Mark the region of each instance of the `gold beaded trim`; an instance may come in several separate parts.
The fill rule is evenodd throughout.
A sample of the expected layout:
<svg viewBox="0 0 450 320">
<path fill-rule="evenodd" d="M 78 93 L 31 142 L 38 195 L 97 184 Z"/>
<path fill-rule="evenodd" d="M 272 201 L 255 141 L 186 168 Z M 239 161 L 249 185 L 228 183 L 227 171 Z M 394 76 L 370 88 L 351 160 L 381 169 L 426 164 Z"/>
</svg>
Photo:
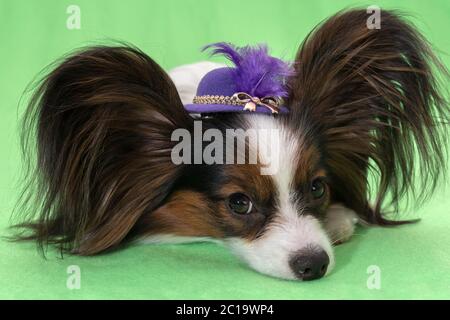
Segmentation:
<svg viewBox="0 0 450 320">
<path fill-rule="evenodd" d="M 215 95 L 203 95 L 201 96 L 195 96 L 193 100 L 193 103 L 198 104 L 220 104 L 233 105 L 237 105 L 242 106 L 246 104 L 245 102 L 238 101 L 235 96 L 231 96 Z"/>
<path fill-rule="evenodd" d="M 194 96 L 193 102 L 197 104 L 222 104 L 229 105 L 244 106 L 244 110 L 247 110 L 253 112 L 256 110 L 256 105 L 261 105 L 269 109 L 273 113 L 278 113 L 281 99 L 276 97 L 268 96 L 261 98 L 252 96 L 247 93 L 243 92 L 237 92 L 231 96 L 215 95 L 210 95 Z"/>
</svg>

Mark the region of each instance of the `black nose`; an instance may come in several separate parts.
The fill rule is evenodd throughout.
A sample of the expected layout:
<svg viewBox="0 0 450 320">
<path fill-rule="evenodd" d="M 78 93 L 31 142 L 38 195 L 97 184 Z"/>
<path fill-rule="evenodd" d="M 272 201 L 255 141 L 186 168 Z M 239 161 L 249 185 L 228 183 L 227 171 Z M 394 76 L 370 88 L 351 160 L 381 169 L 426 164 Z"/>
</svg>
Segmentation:
<svg viewBox="0 0 450 320">
<path fill-rule="evenodd" d="M 289 263 L 291 268 L 295 274 L 299 279 L 306 280 L 312 280 L 320 278 L 324 276 L 327 270 L 329 262 L 329 258 L 327 254 L 323 249 L 319 248 L 308 248 L 300 251 L 291 257 Z"/>
</svg>

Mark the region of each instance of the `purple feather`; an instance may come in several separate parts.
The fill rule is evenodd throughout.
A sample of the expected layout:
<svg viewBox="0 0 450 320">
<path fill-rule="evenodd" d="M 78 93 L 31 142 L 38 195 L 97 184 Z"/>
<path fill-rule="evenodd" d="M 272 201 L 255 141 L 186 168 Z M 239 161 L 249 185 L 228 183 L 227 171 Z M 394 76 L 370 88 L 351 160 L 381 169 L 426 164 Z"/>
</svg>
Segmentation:
<svg viewBox="0 0 450 320">
<path fill-rule="evenodd" d="M 227 43 L 217 43 L 206 46 L 203 50 L 212 49 L 212 55 L 216 55 L 221 54 L 228 58 L 235 66 L 232 74 L 236 85 L 236 89 L 240 92 L 245 92 L 251 95 L 262 98 L 268 96 L 281 97 L 285 97 L 289 94 L 286 90 L 285 83 L 286 78 L 293 74 L 292 66 L 285 62 L 269 55 L 267 45 L 247 46 L 239 48 Z"/>
</svg>

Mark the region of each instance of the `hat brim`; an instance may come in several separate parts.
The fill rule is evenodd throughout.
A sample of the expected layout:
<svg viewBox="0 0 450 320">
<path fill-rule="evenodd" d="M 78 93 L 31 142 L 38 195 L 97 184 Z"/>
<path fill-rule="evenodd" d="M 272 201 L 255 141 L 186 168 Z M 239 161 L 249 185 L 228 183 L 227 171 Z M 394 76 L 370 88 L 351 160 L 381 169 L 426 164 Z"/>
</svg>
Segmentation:
<svg viewBox="0 0 450 320">
<path fill-rule="evenodd" d="M 203 114 L 208 113 L 255 113 L 272 114 L 272 111 L 268 108 L 261 105 L 257 105 L 255 111 L 244 110 L 243 106 L 230 105 L 216 104 L 187 104 L 183 107 L 190 113 L 199 113 Z M 281 106 L 279 112 L 280 114 L 284 114 L 289 113 L 289 109 L 283 106 Z"/>
</svg>

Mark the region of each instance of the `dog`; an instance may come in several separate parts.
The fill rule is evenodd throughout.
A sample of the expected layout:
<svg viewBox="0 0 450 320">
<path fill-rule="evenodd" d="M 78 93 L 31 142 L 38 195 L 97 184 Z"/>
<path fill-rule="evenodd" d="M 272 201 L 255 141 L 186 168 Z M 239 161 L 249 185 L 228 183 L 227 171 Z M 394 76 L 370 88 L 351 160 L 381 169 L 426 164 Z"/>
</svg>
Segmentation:
<svg viewBox="0 0 450 320">
<path fill-rule="evenodd" d="M 210 112 L 193 117 L 180 98 L 180 94 L 168 75 L 155 61 L 135 47 L 125 45 L 91 47 L 72 53 L 43 79 L 30 102 L 24 118 L 23 150 L 30 150 L 33 169 L 29 171 L 19 206 L 22 219 L 17 225 L 17 239 L 37 241 L 41 246 L 55 245 L 63 252 L 82 255 L 94 255 L 134 241 L 151 243 L 213 240 L 225 244 L 254 270 L 273 277 L 295 280 L 314 280 L 330 273 L 335 263 L 333 245 L 350 240 L 356 223 L 389 227 L 414 221 L 395 219 L 390 213 L 398 212 L 400 199 L 413 197 L 416 204 L 425 201 L 435 188 L 446 165 L 446 143 L 445 124 L 448 118 L 448 104 L 443 94 L 439 75 L 446 75 L 446 70 L 422 35 L 398 13 L 385 10 L 381 12 L 381 29 L 367 29 L 367 12 L 361 8 L 339 12 L 316 27 L 301 44 L 292 65 L 269 56 L 263 47 L 236 48 L 226 43 L 212 46 L 215 54 L 223 54 L 239 66 L 249 51 L 263 56 L 252 66 L 257 70 L 263 60 L 283 74 L 276 90 L 282 99 L 260 96 L 249 92 L 237 93 L 230 96 L 197 95 L 197 103 L 206 108 L 223 101 L 240 112 Z M 177 145 L 172 136 L 177 128 L 193 134 L 197 121 L 202 123 L 201 134 L 210 129 L 225 134 L 228 129 L 271 129 L 279 133 L 272 143 L 279 151 L 279 169 L 273 174 L 261 175 L 261 159 L 254 163 L 188 163 L 173 163 L 173 150 Z M 220 69 L 208 65 L 209 71 L 203 78 Z M 245 144 L 244 151 L 255 152 L 249 144 Z M 268 72 L 257 79 L 266 81 Z"/>
</svg>

